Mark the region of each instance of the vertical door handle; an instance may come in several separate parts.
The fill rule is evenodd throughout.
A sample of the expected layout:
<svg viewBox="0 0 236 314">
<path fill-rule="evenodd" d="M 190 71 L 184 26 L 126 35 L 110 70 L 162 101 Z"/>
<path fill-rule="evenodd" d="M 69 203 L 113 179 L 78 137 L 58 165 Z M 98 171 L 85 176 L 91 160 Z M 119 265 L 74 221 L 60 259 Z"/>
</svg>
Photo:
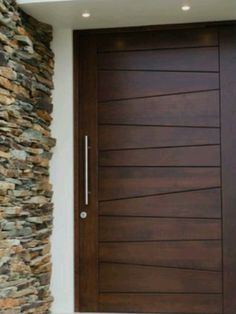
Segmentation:
<svg viewBox="0 0 236 314">
<path fill-rule="evenodd" d="M 84 167 L 85 185 L 84 190 L 85 196 L 84 194 L 85 200 L 85 205 L 89 205 L 89 179 L 88 175 L 89 171 L 89 142 L 88 144 L 89 139 L 87 135 L 86 134 L 84 139 L 85 147 L 85 160 Z"/>
</svg>

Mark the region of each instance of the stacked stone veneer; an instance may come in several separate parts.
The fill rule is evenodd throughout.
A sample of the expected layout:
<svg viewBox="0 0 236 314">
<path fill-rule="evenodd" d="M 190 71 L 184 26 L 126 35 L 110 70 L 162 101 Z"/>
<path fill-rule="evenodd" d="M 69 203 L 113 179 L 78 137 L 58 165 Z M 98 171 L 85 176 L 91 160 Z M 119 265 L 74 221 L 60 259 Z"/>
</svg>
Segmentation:
<svg viewBox="0 0 236 314">
<path fill-rule="evenodd" d="M 14 0 L 0 0 L 0 314 L 35 313 L 48 313 L 52 300 L 49 288 L 51 268 L 49 239 L 52 229 L 52 187 L 49 181 L 49 161 L 52 155 L 51 150 L 55 144 L 55 140 L 51 138 L 50 129 L 52 103 L 51 98 L 53 67 L 53 54 L 49 46 L 52 36 L 52 28 L 39 22 L 20 11 Z"/>
</svg>

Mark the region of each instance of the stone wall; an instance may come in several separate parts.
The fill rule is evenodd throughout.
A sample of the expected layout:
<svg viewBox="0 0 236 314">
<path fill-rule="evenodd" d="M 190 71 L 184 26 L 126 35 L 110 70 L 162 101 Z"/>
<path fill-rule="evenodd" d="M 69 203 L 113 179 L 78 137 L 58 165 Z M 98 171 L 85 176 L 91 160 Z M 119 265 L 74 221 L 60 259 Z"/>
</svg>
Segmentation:
<svg viewBox="0 0 236 314">
<path fill-rule="evenodd" d="M 50 129 L 52 105 L 51 97 L 53 68 L 53 54 L 50 48 L 50 42 L 52 38 L 52 30 L 50 26 L 41 23 L 21 12 L 14 0 L 0 0 L 0 314 L 35 313 L 49 313 L 52 300 L 49 287 L 51 269 L 50 246 L 49 238 L 52 230 L 52 187 L 49 181 L 49 161 L 52 154 L 51 149 L 55 144 L 55 140 L 51 138 Z"/>
</svg>

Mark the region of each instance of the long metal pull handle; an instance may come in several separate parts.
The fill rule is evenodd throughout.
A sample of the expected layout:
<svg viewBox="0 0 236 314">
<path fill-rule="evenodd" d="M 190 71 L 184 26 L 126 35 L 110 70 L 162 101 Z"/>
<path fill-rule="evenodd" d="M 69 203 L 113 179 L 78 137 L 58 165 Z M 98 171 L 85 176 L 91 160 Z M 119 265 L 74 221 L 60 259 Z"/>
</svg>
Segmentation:
<svg viewBox="0 0 236 314">
<path fill-rule="evenodd" d="M 88 171 L 89 171 L 88 167 L 89 167 L 88 163 L 89 153 L 89 148 L 88 137 L 89 136 L 85 135 L 85 162 L 84 166 L 85 164 L 85 170 L 84 168 L 85 172 L 84 174 L 85 176 L 85 205 L 88 205 L 89 203 L 89 184 Z"/>
</svg>

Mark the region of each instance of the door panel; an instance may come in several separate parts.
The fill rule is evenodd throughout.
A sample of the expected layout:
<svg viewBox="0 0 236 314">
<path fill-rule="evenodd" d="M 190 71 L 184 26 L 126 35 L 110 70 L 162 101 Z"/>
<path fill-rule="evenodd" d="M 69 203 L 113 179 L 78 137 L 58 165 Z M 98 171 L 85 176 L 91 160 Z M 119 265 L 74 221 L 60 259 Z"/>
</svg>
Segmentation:
<svg viewBox="0 0 236 314">
<path fill-rule="evenodd" d="M 183 93 L 210 90 L 214 90 L 219 88 L 219 77 L 218 73 L 180 72 L 172 72 L 144 71 L 131 71 L 127 70 L 121 71 L 107 70 L 105 71 L 99 71 L 98 76 L 98 101 L 106 101 L 128 99 L 132 98 L 151 97 L 159 95 Z M 169 84 L 166 84 L 167 80 Z"/>
<path fill-rule="evenodd" d="M 120 242 L 104 242 L 100 244 L 99 257 L 99 261 L 104 262 L 143 265 L 151 266 L 170 267 L 191 269 L 220 271 L 222 266 L 221 247 L 221 240 L 212 241 L 206 240 L 202 240 L 200 241 L 164 241 Z"/>
<path fill-rule="evenodd" d="M 207 145 L 209 146 L 182 147 L 164 148 L 144 149 L 128 150 L 130 149 L 122 150 L 116 150 L 104 151 L 100 153 L 99 165 L 104 167 L 113 166 L 146 166 L 150 167 L 157 166 L 186 166 L 190 167 L 201 166 L 220 166 L 220 145 Z"/>
<path fill-rule="evenodd" d="M 115 101 L 100 103 L 98 109 L 99 119 L 99 123 L 104 124 L 108 124 L 131 125 L 136 124 L 140 125 L 181 126 L 219 127 L 219 91 L 204 91 L 195 93 L 195 92 L 187 94 L 173 95 L 143 98 L 132 100 L 133 99 Z"/>
<path fill-rule="evenodd" d="M 140 197 L 142 198 L 135 198 L 107 201 L 101 201 L 99 211 L 100 215 L 109 216 L 136 216 L 171 217 L 181 217 L 214 218 L 221 218 L 221 196 L 220 189 L 210 189 L 193 191 L 189 191 L 174 193 L 170 193 L 159 195 Z"/>
<path fill-rule="evenodd" d="M 146 70 L 155 71 L 153 70 L 163 71 L 201 71 L 218 72 L 219 68 L 218 59 L 218 51 L 217 47 L 207 47 L 205 48 L 194 48 L 170 49 L 139 51 L 126 52 L 122 51 L 120 53 L 114 52 L 107 54 L 100 54 L 98 57 L 98 66 L 99 70 Z"/>
<path fill-rule="evenodd" d="M 100 241 L 143 241 L 178 240 L 214 239 L 212 240 L 221 239 L 221 222 L 217 219 L 199 219 L 173 218 L 135 217 L 103 217 L 100 218 L 99 232 L 100 231 L 99 237 Z"/>
<path fill-rule="evenodd" d="M 133 149 L 168 147 L 188 146 L 205 145 L 215 145 L 220 143 L 220 130 L 217 128 L 207 128 L 175 127 L 144 126 L 126 126 L 108 125 L 99 127 L 99 149 L 102 150 Z"/>
<path fill-rule="evenodd" d="M 107 33 L 85 32 L 76 32 L 76 56 L 78 62 L 75 71 L 78 105 L 75 109 L 76 138 L 75 162 L 78 167 L 75 177 L 76 221 L 76 310 L 83 312 L 125 312 L 171 314 L 236 314 L 236 251 L 234 241 L 236 237 L 236 201 L 235 197 L 236 175 L 235 159 L 236 151 L 236 117 L 235 113 L 236 87 L 236 26 L 219 26 L 170 30 L 114 32 Z"/>
<path fill-rule="evenodd" d="M 218 37 L 218 32 L 216 28 L 209 28 L 190 29 L 174 30 L 152 31 L 145 31 L 144 34 L 136 32 L 118 33 L 114 33 L 103 36 L 100 37 L 97 43 L 98 51 L 101 52 L 127 51 L 148 50 L 156 49 L 175 48 L 205 47 L 219 46 Z"/>
<path fill-rule="evenodd" d="M 222 280 L 220 272 L 182 269 L 169 268 L 165 267 L 141 266 L 110 263 L 100 263 L 100 289 L 101 293 L 109 292 L 132 293 L 138 292 L 149 293 L 200 293 L 220 293 L 222 288 Z"/>
<path fill-rule="evenodd" d="M 114 293 L 105 294 L 101 293 L 99 299 L 100 307 L 101 311 L 108 312 L 133 312 L 137 313 L 141 312 L 148 313 L 156 313 L 156 310 L 159 309 L 160 313 L 180 313 L 197 314 L 201 313 L 208 314 L 222 314 L 222 299 L 221 294 L 151 294 L 153 293 L 145 294 L 140 294 L 142 293 L 134 294 L 128 293 L 124 294 Z"/>
<path fill-rule="evenodd" d="M 195 168 L 183 167 L 110 167 L 104 167 L 99 170 L 99 201 L 116 199 L 138 197 L 164 193 L 182 192 L 184 191 L 218 187 L 220 184 L 220 172 L 219 168 L 211 167 L 210 168 L 206 167 L 202 168 L 198 167 Z"/>
</svg>

